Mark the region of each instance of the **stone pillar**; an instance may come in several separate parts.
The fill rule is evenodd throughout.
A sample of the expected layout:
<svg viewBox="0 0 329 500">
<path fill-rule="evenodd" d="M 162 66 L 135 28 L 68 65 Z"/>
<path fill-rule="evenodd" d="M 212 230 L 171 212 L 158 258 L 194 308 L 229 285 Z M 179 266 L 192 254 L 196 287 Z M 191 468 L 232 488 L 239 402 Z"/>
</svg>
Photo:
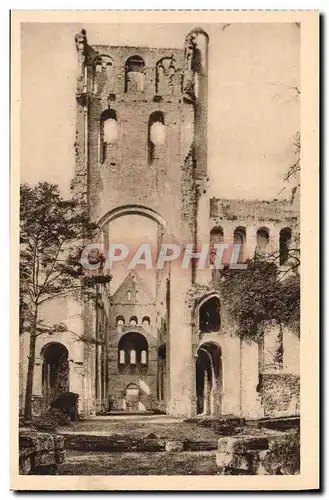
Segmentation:
<svg viewBox="0 0 329 500">
<path fill-rule="evenodd" d="M 280 245 L 280 228 L 278 227 L 273 227 L 273 228 L 270 232 L 269 251 L 270 254 L 278 253 L 279 255 Z M 279 258 L 277 262 L 279 265 Z"/>
<path fill-rule="evenodd" d="M 34 370 L 33 385 L 33 395 L 43 396 L 42 395 L 42 368 L 43 362 L 42 358 L 35 358 Z"/>
<path fill-rule="evenodd" d="M 82 362 L 75 362 L 70 359 L 69 370 L 70 368 L 69 379 L 69 391 L 79 394 L 78 406 L 79 410 L 83 408 L 84 391 L 83 382 L 83 372 L 84 368 Z"/>
<path fill-rule="evenodd" d="M 222 415 L 231 415 L 240 416 L 241 413 L 240 404 L 241 395 L 240 384 L 242 378 L 241 374 L 240 359 L 240 340 L 237 336 L 226 333 L 221 335 L 220 342 L 222 353 L 222 376 L 221 399 Z"/>
<path fill-rule="evenodd" d="M 171 297 L 170 304 L 170 321 L 169 338 L 167 354 L 169 357 L 169 398 L 167 408 L 169 415 L 176 417 L 190 417 L 192 411 L 193 383 L 192 378 L 193 374 L 192 361 L 192 331 L 190 313 L 187 293 L 189 288 L 190 278 L 190 270 L 181 270 L 178 265 L 171 274 L 170 293 Z"/>
<path fill-rule="evenodd" d="M 209 221 L 209 199 L 206 193 L 206 187 L 204 182 L 204 185 L 199 185 L 199 194 L 197 218 L 197 252 L 201 251 L 202 245 L 206 244 L 210 245 L 210 225 L 206 223 Z M 196 268 L 195 275 L 196 276 L 195 280 L 198 284 L 203 285 L 207 285 L 211 282 L 212 276 L 212 267 L 210 266 L 209 251 L 208 249 L 208 254 L 204 268 L 205 269 Z"/>
<path fill-rule="evenodd" d="M 254 226 L 247 226 L 246 231 L 246 241 L 244 255 L 246 259 L 250 259 L 254 258 L 257 241 L 257 228 Z"/>
<path fill-rule="evenodd" d="M 97 345 L 96 348 L 96 411 L 98 412 L 102 409 L 101 388 L 101 365 L 102 361 L 101 352 L 101 345 Z"/>
<path fill-rule="evenodd" d="M 241 346 L 241 390 L 242 392 L 241 397 L 242 417 L 251 418 L 261 418 L 262 414 L 260 396 L 256 389 L 258 385 L 259 379 L 258 345 L 258 343 L 251 341 L 250 342 L 242 341 Z"/>
</svg>

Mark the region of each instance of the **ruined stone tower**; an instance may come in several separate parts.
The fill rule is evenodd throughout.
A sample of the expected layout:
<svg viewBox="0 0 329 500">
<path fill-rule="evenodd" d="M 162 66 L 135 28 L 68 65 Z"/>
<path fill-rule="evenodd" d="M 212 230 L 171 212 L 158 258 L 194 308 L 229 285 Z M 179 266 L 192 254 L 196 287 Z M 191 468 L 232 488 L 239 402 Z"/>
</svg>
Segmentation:
<svg viewBox="0 0 329 500">
<path fill-rule="evenodd" d="M 101 229 L 100 240 L 107 243 L 114 237 L 111 230 L 113 221 L 134 215 L 142 228 L 144 219 L 153 221 L 157 236 L 152 242 L 155 252 L 164 241 L 178 242 L 181 246 L 197 242 L 198 214 L 197 206 L 202 202 L 203 187 L 207 173 L 207 91 L 208 35 L 200 29 L 195 29 L 185 39 L 185 49 L 158 49 L 135 47 L 89 46 L 84 30 L 76 38 L 78 61 L 76 167 L 74 190 L 88 206 L 90 217 L 99 223 Z M 133 316 L 133 305 L 126 301 L 120 302 L 127 315 L 120 313 L 115 295 L 109 299 L 107 315 L 109 320 L 106 342 L 113 347 L 113 336 L 117 337 L 118 328 L 129 334 L 143 335 L 154 350 L 149 352 L 148 371 L 144 365 L 134 379 L 121 376 L 120 351 L 117 346 L 111 351 L 107 346 L 108 368 L 102 372 L 108 373 L 107 388 L 113 387 L 115 404 L 119 405 L 118 383 L 112 381 L 116 376 L 124 385 L 128 380 L 135 385 L 146 371 L 153 373 L 154 380 L 147 384 L 150 392 L 148 408 L 160 408 L 174 415 L 191 415 L 193 392 L 192 367 L 191 318 L 188 303 L 188 292 L 196 275 L 191 266 L 183 272 L 178 265 L 174 272 L 168 267 L 154 273 L 154 307 L 153 322 L 146 332 L 142 325 L 143 311 L 136 325 L 129 325 L 128 319 Z M 96 410 L 106 405 L 107 393 L 96 397 Z M 95 353 L 90 353 L 91 375 Z M 118 316 L 128 325 L 116 325 Z M 90 319 L 86 319 L 86 329 L 91 328 Z M 125 385 L 120 387 L 124 399 Z M 93 314 L 86 312 L 86 318 L 92 318 Z M 130 372 L 136 372 L 136 365 Z"/>
</svg>

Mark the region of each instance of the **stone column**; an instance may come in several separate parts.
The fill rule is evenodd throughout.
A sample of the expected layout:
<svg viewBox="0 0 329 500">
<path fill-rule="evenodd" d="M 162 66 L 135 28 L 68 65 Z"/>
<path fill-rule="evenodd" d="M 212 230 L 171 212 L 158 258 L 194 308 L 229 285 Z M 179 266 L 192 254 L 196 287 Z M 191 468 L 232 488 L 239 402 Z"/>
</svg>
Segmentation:
<svg viewBox="0 0 329 500">
<path fill-rule="evenodd" d="M 43 362 L 42 358 L 35 358 L 34 370 L 33 387 L 33 395 L 42 396 L 42 368 Z"/>
<path fill-rule="evenodd" d="M 101 390 L 101 365 L 102 361 L 101 352 L 101 345 L 97 344 L 99 345 L 96 345 L 96 411 L 98 412 L 100 411 L 102 407 Z"/>
<path fill-rule="evenodd" d="M 170 293 L 171 297 L 170 304 L 170 324 L 168 348 L 167 354 L 169 357 L 169 398 L 167 410 L 170 415 L 176 417 L 190 417 L 192 411 L 193 383 L 192 379 L 193 373 L 192 362 L 192 339 L 191 314 L 188 303 L 188 292 L 190 281 L 190 270 L 182 270 L 177 267 L 171 274 Z"/>
<path fill-rule="evenodd" d="M 242 417 L 251 418 L 260 418 L 262 414 L 260 398 L 259 394 L 256 389 L 258 385 L 259 377 L 258 346 L 258 343 L 251 341 L 252 342 L 242 341 L 241 348 L 242 349 L 241 356 L 241 389 Z"/>
<path fill-rule="evenodd" d="M 280 246 L 280 228 L 276 226 L 272 228 L 270 232 L 269 251 L 270 254 L 279 254 Z M 279 258 L 277 261 L 278 265 L 279 263 Z"/>
<path fill-rule="evenodd" d="M 247 226 L 246 231 L 246 241 L 244 255 L 246 259 L 251 259 L 254 257 L 257 241 L 257 228 L 254 226 Z"/>
<path fill-rule="evenodd" d="M 197 251 L 200 252 L 203 244 L 210 244 L 210 225 L 206 223 L 209 221 L 209 199 L 206 193 L 206 186 L 204 182 L 199 187 L 199 194 L 197 218 Z M 211 282 L 212 276 L 212 267 L 210 266 L 209 253 L 208 249 L 208 256 L 205 263 L 204 270 L 197 266 L 195 273 L 196 278 L 195 279 L 196 282 L 201 285 L 207 285 Z"/>
</svg>

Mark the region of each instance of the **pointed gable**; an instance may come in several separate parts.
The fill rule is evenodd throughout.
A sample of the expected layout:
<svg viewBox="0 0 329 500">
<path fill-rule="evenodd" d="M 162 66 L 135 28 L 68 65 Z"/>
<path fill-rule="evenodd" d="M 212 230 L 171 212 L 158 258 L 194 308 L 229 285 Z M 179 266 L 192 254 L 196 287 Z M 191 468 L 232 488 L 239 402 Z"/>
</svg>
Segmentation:
<svg viewBox="0 0 329 500">
<path fill-rule="evenodd" d="M 126 277 L 117 290 L 111 298 L 111 304 L 117 304 L 130 305 L 128 304 L 155 305 L 155 299 L 152 295 L 147 287 L 136 271 L 131 271 Z"/>
</svg>

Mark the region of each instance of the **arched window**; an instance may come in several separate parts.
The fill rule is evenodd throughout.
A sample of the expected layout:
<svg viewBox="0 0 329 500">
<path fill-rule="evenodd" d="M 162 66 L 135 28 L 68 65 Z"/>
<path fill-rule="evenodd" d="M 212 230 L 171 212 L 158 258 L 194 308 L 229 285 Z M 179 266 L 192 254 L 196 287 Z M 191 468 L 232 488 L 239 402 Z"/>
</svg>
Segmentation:
<svg viewBox="0 0 329 500">
<path fill-rule="evenodd" d="M 111 57 L 107 55 L 102 55 L 98 56 L 95 63 L 96 71 L 98 73 L 105 72 L 110 76 L 112 75 L 113 67 L 113 61 Z"/>
<path fill-rule="evenodd" d="M 137 289 L 135 292 L 135 301 L 138 302 L 139 300 L 139 292 Z"/>
<path fill-rule="evenodd" d="M 133 348 L 130 352 L 130 364 L 131 364 L 135 365 L 136 363 L 136 352 Z"/>
<path fill-rule="evenodd" d="M 292 233 L 290 228 L 285 228 L 280 231 L 280 265 L 282 265 L 286 264 L 289 258 L 289 251 L 291 243 L 291 237 Z"/>
<path fill-rule="evenodd" d="M 126 61 L 125 68 L 125 92 L 140 92 L 144 90 L 144 84 L 145 64 L 143 59 L 139 56 L 132 56 Z"/>
<path fill-rule="evenodd" d="M 175 87 L 176 67 L 174 58 L 165 57 L 158 61 L 156 68 L 156 93 L 159 95 L 171 95 L 174 93 Z"/>
<path fill-rule="evenodd" d="M 259 228 L 257 232 L 256 237 L 257 241 L 256 245 L 256 249 L 258 253 L 264 253 L 269 242 L 269 231 L 265 228 Z"/>
<path fill-rule="evenodd" d="M 221 227 L 214 227 L 210 232 L 210 249 L 209 247 L 210 263 L 214 264 L 213 263 L 215 262 L 217 250 L 216 251 L 215 245 L 224 243 L 224 235 L 223 228 Z"/>
<path fill-rule="evenodd" d="M 125 352 L 124 350 L 120 350 L 119 353 L 119 363 L 121 364 L 125 364 Z"/>
<path fill-rule="evenodd" d="M 116 325 L 123 325 L 125 324 L 125 320 L 123 316 L 119 315 L 121 316 L 117 316 L 116 321 Z"/>
<path fill-rule="evenodd" d="M 108 108 L 102 113 L 101 117 L 101 121 L 103 137 L 103 143 L 113 143 L 117 141 L 118 137 L 118 129 L 117 114 L 114 109 Z"/>
<path fill-rule="evenodd" d="M 145 326 L 149 326 L 150 324 L 150 317 L 146 316 L 145 315 L 142 319 L 142 325 Z"/>
<path fill-rule="evenodd" d="M 148 362 L 148 343 L 144 335 L 136 332 L 129 332 L 122 336 L 118 344 L 118 368 L 121 373 L 146 373 Z M 125 363 L 120 363 L 124 356 L 120 354 L 122 350 L 125 355 L 124 359 Z"/>
<path fill-rule="evenodd" d="M 129 324 L 134 326 L 138 324 L 138 320 L 136 316 L 131 316 L 130 321 L 129 319 Z"/>
<path fill-rule="evenodd" d="M 146 365 L 147 363 L 147 353 L 144 349 L 142 352 L 141 350 L 141 364 Z"/>
<path fill-rule="evenodd" d="M 164 114 L 160 111 L 156 111 L 151 114 L 149 118 L 148 129 L 148 158 L 150 165 L 155 159 L 159 159 L 163 157 L 163 149 L 165 144 L 166 134 L 164 118 Z"/>
<path fill-rule="evenodd" d="M 205 333 L 217 331 L 220 329 L 220 303 L 218 297 L 212 297 L 202 304 L 199 310 L 199 329 L 201 333 Z"/>
<path fill-rule="evenodd" d="M 246 232 L 245 228 L 241 227 L 239 227 L 235 229 L 234 234 L 234 245 L 240 245 L 239 253 L 237 261 L 239 263 L 244 262 L 245 258 L 245 252 L 246 236 Z M 238 252 L 237 248 L 233 248 L 233 252 Z"/>
<path fill-rule="evenodd" d="M 115 110 L 108 108 L 101 114 L 100 125 L 100 144 L 101 162 L 104 162 L 106 159 L 116 155 L 116 148 L 119 132 L 119 128 L 117 118 L 117 114 Z"/>
<path fill-rule="evenodd" d="M 131 300 L 131 291 L 129 291 L 131 290 L 127 291 L 127 301 L 130 302 Z"/>
</svg>

